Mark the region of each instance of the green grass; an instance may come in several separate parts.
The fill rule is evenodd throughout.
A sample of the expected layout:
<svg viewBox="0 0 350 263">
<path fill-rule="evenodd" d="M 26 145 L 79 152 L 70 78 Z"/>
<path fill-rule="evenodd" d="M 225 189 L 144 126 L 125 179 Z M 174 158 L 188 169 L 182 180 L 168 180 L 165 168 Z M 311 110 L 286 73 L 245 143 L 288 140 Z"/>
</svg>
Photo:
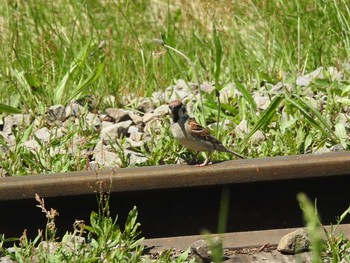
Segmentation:
<svg viewBox="0 0 350 263">
<path fill-rule="evenodd" d="M 25 128 L 15 127 L 12 130 L 15 142 L 15 147 L 8 146 L 4 138 L 0 135 L 0 145 L 5 151 L 0 153 L 2 160 L 0 166 L 10 175 L 26 175 L 42 173 L 58 173 L 72 171 L 83 170 L 88 168 L 88 158 L 93 148 L 96 144 L 98 140 L 98 135 L 94 128 L 88 125 L 85 119 L 86 113 L 82 113 L 78 124 L 73 120 L 68 121 L 66 126 L 61 129 L 52 129 L 52 134 L 48 142 L 42 141 L 35 136 L 33 124 Z M 25 142 L 30 139 L 37 143 L 37 148 L 31 149 L 25 146 Z M 49 126 L 46 119 L 40 126 L 44 127 Z"/>
<path fill-rule="evenodd" d="M 150 96 L 154 91 L 162 91 L 179 78 L 194 82 L 214 82 L 216 88 L 211 94 L 201 93 L 201 99 L 195 105 L 195 116 L 204 126 L 212 124 L 214 134 L 228 146 L 250 158 L 258 157 L 309 153 L 321 148 L 339 144 L 346 150 L 350 149 L 348 137 L 349 127 L 338 121 L 348 115 L 349 97 L 349 69 L 347 65 L 350 52 L 350 10 L 346 1 L 260 1 L 202 1 L 195 3 L 184 1 L 157 1 L 153 0 L 129 1 L 73 1 L 65 0 L 51 3 L 44 1 L 29 2 L 20 1 L 5 1 L 0 14 L 0 119 L 8 113 L 28 113 L 33 117 L 46 114 L 48 106 L 55 104 L 65 105 L 73 99 L 82 99 L 93 96 L 96 108 L 102 111 L 108 107 L 118 107 L 137 108 L 137 98 Z M 32 153 L 27 153 L 21 144 L 22 138 L 18 136 L 19 142 L 15 149 L 2 146 L 6 151 L 0 151 L 2 160 L 7 160 L 1 166 L 9 175 L 80 170 L 86 168 L 87 157 L 79 154 L 70 166 L 66 161 L 70 156 L 46 157 L 44 149 L 32 158 Z M 139 150 L 149 159 L 145 165 L 174 163 L 181 154 L 192 155 L 172 141 L 166 120 L 161 135 L 154 133 L 150 142 Z M 325 78 L 312 81 L 308 87 L 296 86 L 296 78 L 320 67 L 324 67 Z M 231 89 L 238 91 L 242 94 L 223 101 L 218 98 L 223 89 L 232 81 L 237 85 Z M 88 134 L 80 126 L 77 130 L 67 133 L 67 138 L 84 133 L 91 143 L 85 147 L 93 148 L 96 142 L 93 129 Z M 257 92 L 270 98 L 271 103 L 267 109 L 259 109 L 252 95 Z M 234 129 L 242 120 L 247 120 L 247 134 L 235 133 Z M 343 81 L 334 80 L 327 69 L 334 66 L 343 76 Z M 231 155 L 224 153 L 214 153 L 212 159 L 223 160 L 230 159 Z M 222 123 L 224 119 L 230 121 L 227 131 L 215 123 Z M 40 165 L 35 168 L 27 161 L 34 157 Z M 28 137 L 33 138 L 33 131 L 22 129 L 17 134 L 29 133 Z M 281 83 L 281 92 L 274 92 L 273 85 Z M 69 148 L 70 142 L 68 138 L 59 146 Z M 254 132 L 262 132 L 263 139 L 254 138 Z M 50 146 L 58 148 L 57 141 L 50 142 Z M 126 156 L 123 160 L 123 166 L 129 166 Z M 121 156 L 125 144 L 119 146 Z"/>
<path fill-rule="evenodd" d="M 56 3 L 17 1 L 6 1 L 0 12 L 1 22 L 1 33 L 0 93 L 1 103 L 17 107 L 25 111 L 34 110 L 33 105 L 40 104 L 42 108 L 53 103 L 65 103 L 69 97 L 63 98 L 62 93 L 66 90 L 72 90 L 71 97 L 78 97 L 84 94 L 93 94 L 99 97 L 131 92 L 139 96 L 149 96 L 152 91 L 165 89 L 176 78 L 195 80 L 193 71 L 181 57 L 169 56 L 162 47 L 154 43 L 153 39 L 162 37 L 168 45 L 181 51 L 193 61 L 202 80 L 213 81 L 221 84 L 233 80 L 248 84 L 254 79 L 261 80 L 276 81 L 276 72 L 280 70 L 293 75 L 313 70 L 321 65 L 341 67 L 348 59 L 350 53 L 349 38 L 349 23 L 350 13 L 346 1 L 271 1 L 265 4 L 258 1 L 250 1 L 243 3 L 239 1 L 202 1 L 196 4 L 182 1 L 72 1 L 64 0 Z M 253 85 L 250 89 L 258 88 Z"/>
</svg>

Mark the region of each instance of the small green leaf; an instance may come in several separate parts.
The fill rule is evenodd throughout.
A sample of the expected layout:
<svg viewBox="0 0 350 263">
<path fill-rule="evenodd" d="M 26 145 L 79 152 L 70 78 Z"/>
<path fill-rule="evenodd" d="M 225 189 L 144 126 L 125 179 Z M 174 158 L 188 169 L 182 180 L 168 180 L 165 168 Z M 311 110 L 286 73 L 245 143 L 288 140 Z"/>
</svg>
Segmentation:
<svg viewBox="0 0 350 263">
<path fill-rule="evenodd" d="M 34 124 L 31 124 L 25 131 L 23 134 L 23 135 L 20 141 L 20 144 L 22 144 L 27 141 L 28 141 L 30 136 L 31 136 L 34 126 Z"/>
<path fill-rule="evenodd" d="M 305 139 L 304 146 L 304 153 L 308 152 L 307 151 L 307 150 L 311 144 L 313 140 L 313 136 L 310 134 L 309 133 Z"/>
<path fill-rule="evenodd" d="M 14 107 L 4 104 L 0 103 L 0 112 L 10 113 L 17 114 L 21 113 L 22 111 Z"/>
<path fill-rule="evenodd" d="M 337 101 L 338 103 L 348 106 L 350 106 L 350 99 L 348 98 L 338 98 Z"/>
<path fill-rule="evenodd" d="M 134 206 L 134 208 L 129 212 L 125 225 L 125 230 L 130 233 L 131 231 L 134 227 L 135 226 L 138 214 L 138 212 L 136 206 Z"/>
<path fill-rule="evenodd" d="M 342 89 L 341 96 L 348 95 L 350 92 L 350 85 L 347 86 L 343 88 Z"/>
<path fill-rule="evenodd" d="M 338 223 L 337 221 L 338 226 L 345 218 L 349 213 L 350 215 L 350 205 L 347 210 L 345 210 L 339 218 Z"/>
</svg>

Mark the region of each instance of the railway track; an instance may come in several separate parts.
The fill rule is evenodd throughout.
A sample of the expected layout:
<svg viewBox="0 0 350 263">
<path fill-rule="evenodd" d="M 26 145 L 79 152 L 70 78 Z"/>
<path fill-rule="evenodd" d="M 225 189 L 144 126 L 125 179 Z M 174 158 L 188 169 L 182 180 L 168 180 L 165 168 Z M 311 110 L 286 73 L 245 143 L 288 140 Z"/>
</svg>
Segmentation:
<svg viewBox="0 0 350 263">
<path fill-rule="evenodd" d="M 4 233 L 6 237 L 20 236 L 25 228 L 28 235 L 36 236 L 37 229 L 45 227 L 46 219 L 36 206 L 35 193 L 44 198 L 47 208 L 56 208 L 61 215 L 57 218 L 57 226 L 62 235 L 67 230 L 71 231 L 74 220 L 79 219 L 89 222 L 90 211 L 97 210 L 97 198 L 99 190 L 110 191 L 110 208 L 113 213 L 118 214 L 121 225 L 134 205 L 138 208 L 142 234 L 147 238 L 162 238 L 178 236 L 197 235 L 204 229 L 216 233 L 222 189 L 229 189 L 230 197 L 228 215 L 227 232 L 253 231 L 299 227 L 303 225 L 301 212 L 296 199 L 296 193 L 304 192 L 312 199 L 317 198 L 318 209 L 324 224 L 334 223 L 337 217 L 350 205 L 350 192 L 348 188 L 350 181 L 350 152 L 338 152 L 320 155 L 302 155 L 228 161 L 205 167 L 199 167 L 175 165 L 95 171 L 0 178 L 0 233 Z M 348 219 L 343 223 L 350 223 Z"/>
<path fill-rule="evenodd" d="M 282 262 L 286 263 L 303 262 L 312 262 L 312 257 L 311 253 L 304 253 L 296 255 L 281 254 L 275 249 L 282 237 L 296 230 L 296 228 L 288 228 L 284 229 L 278 229 L 257 231 L 253 231 L 229 233 L 219 234 L 221 235 L 214 234 L 207 236 L 200 235 L 163 238 L 146 239 L 143 244 L 151 248 L 150 253 L 156 253 L 168 249 L 185 250 L 198 240 L 203 239 L 213 238 L 218 236 L 222 242 L 224 249 L 224 263 L 251 262 Z M 342 233 L 346 236 L 350 236 L 350 224 L 345 224 L 343 225 L 339 225 L 335 235 Z M 326 226 L 327 231 L 330 231 L 330 227 Z"/>
</svg>

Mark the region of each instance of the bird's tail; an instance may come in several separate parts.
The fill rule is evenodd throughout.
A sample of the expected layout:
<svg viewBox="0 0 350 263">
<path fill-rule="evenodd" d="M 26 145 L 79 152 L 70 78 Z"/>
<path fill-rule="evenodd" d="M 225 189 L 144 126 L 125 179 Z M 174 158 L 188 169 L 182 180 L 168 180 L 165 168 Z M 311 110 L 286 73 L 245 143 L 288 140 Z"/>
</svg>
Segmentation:
<svg viewBox="0 0 350 263">
<path fill-rule="evenodd" d="M 226 151 L 242 159 L 243 159 L 247 158 L 233 151 L 229 150 Z"/>
<path fill-rule="evenodd" d="M 230 150 L 224 146 L 224 145 L 220 143 L 221 144 L 214 145 L 216 146 L 215 149 L 216 150 L 224 152 L 228 152 L 236 156 L 237 157 L 242 158 L 240 159 L 245 159 L 245 157 L 241 155 L 240 154 Z"/>
</svg>

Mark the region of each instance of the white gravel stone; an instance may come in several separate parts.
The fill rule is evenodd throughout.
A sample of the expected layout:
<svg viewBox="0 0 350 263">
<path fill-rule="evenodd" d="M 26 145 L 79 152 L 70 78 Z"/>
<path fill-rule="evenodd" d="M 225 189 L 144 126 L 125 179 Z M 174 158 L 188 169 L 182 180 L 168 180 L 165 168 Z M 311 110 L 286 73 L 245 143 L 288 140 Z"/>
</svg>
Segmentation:
<svg viewBox="0 0 350 263">
<path fill-rule="evenodd" d="M 36 151 L 36 152 L 40 151 L 41 147 L 37 141 L 33 139 L 31 140 L 29 140 L 23 143 L 24 146 L 28 149 L 32 151 Z"/>
<path fill-rule="evenodd" d="M 204 240 L 205 239 L 200 239 L 191 244 L 190 249 L 191 249 L 191 253 L 197 258 L 199 262 L 211 262 L 212 258 L 211 259 L 212 255 L 211 250 L 210 250 L 208 241 Z M 214 237 L 210 242 L 215 245 L 217 246 L 221 246 L 222 248 L 222 242 L 220 238 L 218 237 Z"/>
<path fill-rule="evenodd" d="M 15 262 L 11 260 L 9 256 L 3 256 L 5 257 L 0 257 L 0 263 L 13 263 Z"/>
<path fill-rule="evenodd" d="M 122 166 L 122 162 L 118 154 L 108 151 L 109 147 L 106 146 L 102 144 L 98 144 L 101 146 L 96 146 L 95 150 L 94 151 L 93 157 L 97 164 L 102 167 L 120 167 Z"/>
<path fill-rule="evenodd" d="M 310 83 L 314 80 L 318 78 L 323 78 L 324 77 L 323 72 L 324 68 L 323 67 L 319 67 L 319 68 L 312 72 L 303 76 L 299 76 L 296 81 L 296 85 L 303 86 L 309 86 Z"/>
<path fill-rule="evenodd" d="M 215 90 L 215 86 L 209 83 L 204 83 L 200 85 L 200 89 L 205 92 L 210 93 Z"/>
<path fill-rule="evenodd" d="M 151 96 L 151 100 L 156 104 L 157 104 L 161 102 L 163 102 L 167 100 L 167 98 L 166 98 L 164 93 L 160 91 L 156 91 L 154 92 L 153 92 Z"/>
<path fill-rule="evenodd" d="M 129 128 L 132 125 L 132 121 L 130 120 L 126 121 L 120 122 L 119 123 L 113 124 L 101 130 L 100 138 L 107 141 L 112 140 L 116 140 L 116 139 L 126 135 Z"/>
<path fill-rule="evenodd" d="M 235 83 L 230 83 L 225 86 L 225 87 L 220 90 L 220 101 L 224 103 L 229 103 L 229 100 L 232 98 L 237 98 L 242 96 L 241 92 L 237 89 Z"/>
<path fill-rule="evenodd" d="M 64 121 L 66 118 L 66 113 L 65 109 L 63 105 L 54 105 L 50 107 L 48 113 L 48 117 L 50 121 Z"/>
<path fill-rule="evenodd" d="M 184 80 L 180 79 L 176 81 L 175 85 L 174 85 L 167 87 L 165 91 L 162 96 L 164 102 L 168 102 L 175 99 L 179 99 L 183 101 L 190 99 L 193 99 L 198 98 L 199 91 L 198 86 L 196 83 L 187 82 L 187 84 Z M 204 89 L 208 90 L 207 84 L 204 88 Z"/>
<path fill-rule="evenodd" d="M 140 132 L 134 132 L 130 133 L 129 139 L 133 141 L 138 142 L 142 140 L 144 133 Z"/>
<path fill-rule="evenodd" d="M 309 240 L 307 232 L 303 229 L 298 229 L 288 234 L 281 238 L 281 239 L 278 245 L 277 250 L 282 253 L 289 254 L 294 254 L 306 251 L 308 251 L 309 247 Z"/>
<path fill-rule="evenodd" d="M 146 113 L 153 111 L 155 108 L 154 102 L 152 102 L 152 101 L 148 99 L 145 99 L 139 103 L 138 108 L 141 112 Z"/>
<path fill-rule="evenodd" d="M 0 169 L 0 177 L 4 177 L 8 176 L 8 174 L 5 169 L 1 168 Z"/>
<path fill-rule="evenodd" d="M 126 138 L 126 142 L 128 142 L 131 147 L 135 148 L 139 148 L 145 143 L 141 140 L 134 140 L 130 138 Z M 139 136 L 142 137 L 142 135 Z"/>
<path fill-rule="evenodd" d="M 128 161 L 130 165 L 136 165 L 146 163 L 148 159 L 141 153 L 126 149 L 125 152 L 125 153 L 128 157 L 129 158 Z"/>
<path fill-rule="evenodd" d="M 2 132 L 0 132 L 0 137 L 1 135 L 4 139 L 6 143 L 6 145 L 10 147 L 15 145 L 16 144 L 16 140 L 15 136 L 11 133 L 9 134 Z"/>
<path fill-rule="evenodd" d="M 129 134 L 133 133 L 137 132 L 135 133 L 139 132 L 139 128 L 137 126 L 133 125 L 131 125 L 128 129 L 127 133 Z"/>
<path fill-rule="evenodd" d="M 243 119 L 235 128 L 235 133 L 237 134 L 241 134 L 245 135 L 249 132 L 248 127 L 248 125 L 247 120 Z"/>
<path fill-rule="evenodd" d="M 98 128 L 102 125 L 102 123 L 97 114 L 92 113 L 88 113 L 86 116 L 86 121 L 88 125 L 93 127 Z"/>
<path fill-rule="evenodd" d="M 268 96 L 264 96 L 259 93 L 257 93 L 257 92 L 253 94 L 253 98 L 256 104 L 258 109 L 263 110 L 265 110 L 270 105 L 270 101 L 271 102 L 269 97 Z"/>
<path fill-rule="evenodd" d="M 340 113 L 339 116 L 339 123 L 343 124 L 344 126 L 349 128 L 350 126 L 350 125 L 349 121 L 350 117 L 349 115 L 344 113 Z"/>
<path fill-rule="evenodd" d="M 145 114 L 143 118 L 143 122 L 146 123 L 150 121 L 158 118 L 162 118 L 163 117 L 169 113 L 169 106 L 164 104 L 160 106 L 153 111 Z"/>
<path fill-rule="evenodd" d="M 14 115 L 9 115 L 4 118 L 4 124 L 2 132 L 4 133 L 11 134 L 12 132 L 12 128 L 16 126 L 19 127 L 28 127 L 30 124 L 30 115 L 28 114 L 12 114 Z"/>
<path fill-rule="evenodd" d="M 263 133 L 259 130 L 257 131 L 251 136 L 250 140 L 253 142 L 261 142 L 265 140 L 265 137 Z"/>
<path fill-rule="evenodd" d="M 109 108 L 105 110 L 107 111 L 106 112 L 107 116 L 111 117 L 115 122 L 116 123 L 125 121 L 130 120 L 131 120 L 130 115 L 129 117 L 130 112 L 122 109 L 114 108 Z"/>
<path fill-rule="evenodd" d="M 103 130 L 107 128 L 108 127 L 113 125 L 113 123 L 108 121 L 102 121 L 101 128 L 101 130 Z"/>
<path fill-rule="evenodd" d="M 76 102 L 71 102 L 65 109 L 65 114 L 66 118 L 70 116 L 79 117 L 84 111 L 85 110 L 83 106 Z"/>
<path fill-rule="evenodd" d="M 36 131 L 35 132 L 35 136 L 40 140 L 45 142 L 49 142 L 50 140 L 51 135 L 50 134 L 49 129 L 46 127 L 42 127 L 44 128 L 41 128 Z"/>
<path fill-rule="evenodd" d="M 131 113 L 130 115 L 129 115 L 134 124 L 135 124 L 139 126 L 143 124 L 143 117 L 142 117 L 139 115 Z"/>
<path fill-rule="evenodd" d="M 144 128 L 145 135 L 146 134 L 160 134 L 161 132 L 161 130 L 164 124 L 162 119 L 156 118 L 152 120 L 147 122 Z"/>
</svg>

